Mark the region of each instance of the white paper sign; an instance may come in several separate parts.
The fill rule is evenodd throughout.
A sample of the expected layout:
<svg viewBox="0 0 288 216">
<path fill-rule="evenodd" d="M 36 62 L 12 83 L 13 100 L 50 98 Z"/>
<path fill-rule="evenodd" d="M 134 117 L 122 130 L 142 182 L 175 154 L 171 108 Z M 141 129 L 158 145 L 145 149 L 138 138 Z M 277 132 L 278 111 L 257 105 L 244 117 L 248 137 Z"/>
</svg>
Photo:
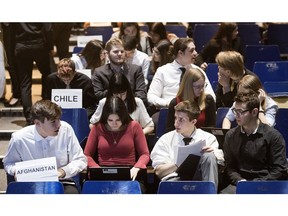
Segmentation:
<svg viewBox="0 0 288 216">
<path fill-rule="evenodd" d="M 77 39 L 77 46 L 80 47 L 85 47 L 88 42 L 95 39 L 102 41 L 103 41 L 103 36 L 101 35 L 89 35 L 85 36 L 78 36 Z"/>
<path fill-rule="evenodd" d="M 49 158 L 38 159 L 20 162 L 15 163 L 16 173 L 16 178 L 18 182 L 25 182 L 34 181 L 32 182 L 39 181 L 58 181 L 58 174 L 57 170 L 56 157 L 47 157 Z"/>
<path fill-rule="evenodd" d="M 177 166 L 180 166 L 185 159 L 186 159 L 189 154 L 193 154 L 196 155 L 201 156 L 201 152 L 202 148 L 206 145 L 206 141 L 205 140 L 201 140 L 197 142 L 196 143 L 190 144 L 186 146 L 174 146 L 175 158 L 175 164 L 177 164 Z"/>
<path fill-rule="evenodd" d="M 77 69 L 77 72 L 79 72 L 86 75 L 87 76 L 91 79 L 91 69 Z"/>
<path fill-rule="evenodd" d="M 51 97 L 51 101 L 54 102 L 63 108 L 82 108 L 82 89 L 52 89 Z"/>
</svg>

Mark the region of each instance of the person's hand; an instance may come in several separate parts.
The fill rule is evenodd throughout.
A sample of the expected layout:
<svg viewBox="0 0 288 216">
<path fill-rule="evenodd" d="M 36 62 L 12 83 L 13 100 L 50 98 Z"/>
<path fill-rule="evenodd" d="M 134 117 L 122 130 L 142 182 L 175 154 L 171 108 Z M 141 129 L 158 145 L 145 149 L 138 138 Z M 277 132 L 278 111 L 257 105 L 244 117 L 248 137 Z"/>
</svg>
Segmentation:
<svg viewBox="0 0 288 216">
<path fill-rule="evenodd" d="M 266 97 L 266 93 L 263 89 L 259 89 L 258 91 L 259 93 L 258 97 L 260 102 L 260 104 L 264 101 Z"/>
<path fill-rule="evenodd" d="M 218 73 L 218 83 L 222 86 L 224 87 L 222 88 L 226 88 L 230 86 L 230 77 L 224 75 L 223 73 L 219 72 Z"/>
<path fill-rule="evenodd" d="M 132 167 L 130 170 L 130 175 L 132 180 L 134 181 L 135 180 L 140 169 L 141 168 Z"/>
<path fill-rule="evenodd" d="M 58 171 L 58 178 L 64 178 L 66 175 L 65 171 L 63 169 L 59 168 L 57 171 Z"/>
<path fill-rule="evenodd" d="M 210 152 L 212 152 L 214 149 L 210 146 L 204 146 L 201 151 L 201 153 Z"/>
</svg>

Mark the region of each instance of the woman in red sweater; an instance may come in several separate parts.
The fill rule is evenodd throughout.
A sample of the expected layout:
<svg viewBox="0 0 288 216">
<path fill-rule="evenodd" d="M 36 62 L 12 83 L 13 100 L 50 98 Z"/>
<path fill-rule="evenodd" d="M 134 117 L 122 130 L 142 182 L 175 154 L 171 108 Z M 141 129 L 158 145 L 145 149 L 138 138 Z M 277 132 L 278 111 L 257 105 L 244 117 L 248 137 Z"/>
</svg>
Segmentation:
<svg viewBox="0 0 288 216">
<path fill-rule="evenodd" d="M 140 124 L 132 119 L 129 114 L 124 102 L 119 97 L 112 97 L 106 100 L 101 117 L 99 122 L 93 126 L 90 133 L 83 153 L 87 156 L 88 162 L 88 167 L 113 166 L 131 166 L 131 179 L 135 180 L 140 169 L 145 169 L 150 159 L 148 147 L 144 133 Z"/>
</svg>

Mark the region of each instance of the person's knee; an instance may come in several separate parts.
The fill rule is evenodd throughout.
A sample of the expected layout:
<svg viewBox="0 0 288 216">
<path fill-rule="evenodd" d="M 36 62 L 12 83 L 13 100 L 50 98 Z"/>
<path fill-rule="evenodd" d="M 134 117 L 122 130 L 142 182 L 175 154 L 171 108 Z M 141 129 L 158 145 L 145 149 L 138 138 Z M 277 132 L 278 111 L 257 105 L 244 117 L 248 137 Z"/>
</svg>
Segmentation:
<svg viewBox="0 0 288 216">
<path fill-rule="evenodd" d="M 212 152 L 205 152 L 201 157 L 202 163 L 213 165 L 215 165 L 213 164 L 217 165 L 217 160 L 215 154 Z"/>
</svg>

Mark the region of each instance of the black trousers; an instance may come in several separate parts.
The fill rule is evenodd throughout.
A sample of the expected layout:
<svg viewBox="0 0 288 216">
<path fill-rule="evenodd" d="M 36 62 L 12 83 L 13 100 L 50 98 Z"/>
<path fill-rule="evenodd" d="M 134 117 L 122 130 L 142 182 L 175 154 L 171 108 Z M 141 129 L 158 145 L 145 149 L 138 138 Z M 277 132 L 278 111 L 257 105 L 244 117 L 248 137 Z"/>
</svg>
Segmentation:
<svg viewBox="0 0 288 216">
<path fill-rule="evenodd" d="M 42 75 L 42 81 L 41 79 L 42 87 L 42 98 L 45 94 L 46 88 L 46 82 L 47 76 L 51 73 L 50 68 L 49 51 L 45 48 L 40 48 L 38 49 L 24 49 L 20 52 L 16 54 L 16 59 L 21 90 L 21 96 L 24 114 L 27 121 L 29 121 L 31 116 L 30 112 L 32 104 L 32 80 L 33 62 L 35 61 L 37 66 L 39 70 Z"/>
</svg>

